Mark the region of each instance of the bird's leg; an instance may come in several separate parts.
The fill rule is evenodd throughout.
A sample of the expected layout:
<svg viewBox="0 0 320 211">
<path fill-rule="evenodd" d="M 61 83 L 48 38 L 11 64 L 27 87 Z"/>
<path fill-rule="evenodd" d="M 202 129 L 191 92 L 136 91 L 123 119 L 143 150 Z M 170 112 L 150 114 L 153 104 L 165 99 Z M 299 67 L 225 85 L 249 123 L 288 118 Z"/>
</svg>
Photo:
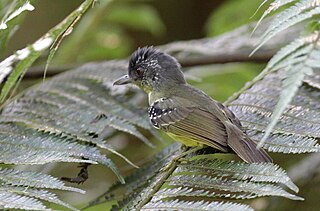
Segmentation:
<svg viewBox="0 0 320 211">
<path fill-rule="evenodd" d="M 182 158 L 189 154 L 193 153 L 203 148 L 203 146 L 199 146 L 193 147 L 189 149 L 188 148 L 187 146 L 183 145 L 181 146 L 185 148 L 183 149 L 186 149 L 186 151 L 184 151 L 172 160 L 171 163 L 177 162 L 178 161 Z M 159 170 L 161 171 L 159 172 L 164 172 L 168 170 L 170 166 L 171 165 L 167 165 L 165 166 Z"/>
<path fill-rule="evenodd" d="M 182 151 L 186 151 L 189 147 L 183 144 L 181 144 L 180 150 Z"/>
<path fill-rule="evenodd" d="M 193 153 L 203 148 L 203 146 L 198 146 L 187 149 L 189 148 L 186 146 L 185 146 L 187 150 L 183 152 L 177 157 L 174 159 L 178 160 L 184 157 L 189 154 Z"/>
</svg>

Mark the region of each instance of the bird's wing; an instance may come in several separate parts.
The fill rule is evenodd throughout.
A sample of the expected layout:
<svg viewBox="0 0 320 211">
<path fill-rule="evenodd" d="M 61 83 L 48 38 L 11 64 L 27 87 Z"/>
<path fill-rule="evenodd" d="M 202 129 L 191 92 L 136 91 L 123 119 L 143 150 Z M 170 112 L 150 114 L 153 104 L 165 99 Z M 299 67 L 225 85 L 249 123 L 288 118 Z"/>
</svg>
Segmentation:
<svg viewBox="0 0 320 211">
<path fill-rule="evenodd" d="M 256 146 L 257 146 L 255 142 L 248 136 L 244 130 L 240 121 L 229 108 L 218 102 L 216 102 L 216 105 L 221 109 L 222 109 L 225 115 L 229 120 L 224 122 L 225 127 L 227 131 L 228 137 L 228 146 L 241 158 L 245 161 L 249 163 L 260 162 L 272 162 L 272 160 L 270 156 L 262 149 L 257 149 Z"/>
<path fill-rule="evenodd" d="M 227 134 L 226 129 L 223 123 L 214 115 L 205 109 L 201 108 L 200 107 L 182 99 L 170 98 L 162 98 L 152 104 L 149 110 L 149 116 L 152 123 L 155 127 L 162 129 L 169 133 L 173 134 L 178 137 L 188 138 L 200 144 L 207 145 L 225 152 L 228 151 L 227 139 Z"/>
<path fill-rule="evenodd" d="M 226 117 L 235 125 L 240 129 L 243 130 L 243 129 L 242 125 L 240 121 L 230 109 L 226 106 L 219 102 L 215 101 L 215 102 L 218 107 L 219 108 L 223 111 Z"/>
<path fill-rule="evenodd" d="M 235 125 L 230 122 L 226 122 L 226 126 L 228 135 L 228 144 L 237 155 L 245 161 L 249 163 L 262 162 L 272 162 L 272 158 L 262 149 L 257 149 L 256 146 L 257 146 L 255 142 Z"/>
</svg>

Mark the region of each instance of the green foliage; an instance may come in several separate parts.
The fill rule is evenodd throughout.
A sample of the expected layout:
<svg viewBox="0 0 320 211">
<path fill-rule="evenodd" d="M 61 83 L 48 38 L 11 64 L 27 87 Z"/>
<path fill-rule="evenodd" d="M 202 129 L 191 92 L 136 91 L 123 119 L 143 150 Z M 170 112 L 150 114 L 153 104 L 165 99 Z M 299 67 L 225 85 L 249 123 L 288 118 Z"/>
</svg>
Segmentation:
<svg viewBox="0 0 320 211">
<path fill-rule="evenodd" d="M 273 152 L 294 153 L 319 152 L 319 147 L 317 140 L 319 137 L 319 126 L 318 121 L 320 114 L 317 110 L 319 99 L 316 98 L 318 90 L 316 87 L 319 82 L 313 80 L 314 88 L 310 87 L 308 84 L 304 83 L 283 113 L 278 123 L 275 127 L 271 135 L 267 140 L 264 147 Z M 231 103 L 230 108 L 237 115 L 244 125 L 245 127 L 249 129 L 248 134 L 256 140 L 260 140 L 262 137 L 265 129 L 269 123 L 268 120 L 277 104 L 281 91 L 282 83 L 281 79 L 286 77 L 287 72 L 281 71 L 280 72 L 267 75 L 263 80 L 258 82 L 245 92 L 237 99 Z M 318 77 L 319 74 L 315 74 L 311 77 Z"/>
<path fill-rule="evenodd" d="M 8 0 L 4 0 L 0 2 L 0 34 L 0 58 L 1 58 L 6 48 L 6 45 L 11 36 L 15 33 L 16 29 L 21 22 L 23 18 L 25 12 L 23 11 L 32 11 L 34 8 L 30 3 L 29 1 L 19 0 L 14 0 L 12 1 Z"/>
<path fill-rule="evenodd" d="M 55 42 L 60 38 L 64 36 L 66 32 L 72 30 L 72 26 L 82 15 L 90 6 L 94 0 L 87 0 L 82 4 L 64 20 L 59 24 L 50 30 L 44 35 L 39 39 L 31 45 L 23 49 L 19 50 L 14 54 L 8 57 L 0 63 L 0 73 L 1 71 L 0 80 L 1 84 L 7 76 L 8 78 L 1 90 L 0 98 L 0 102 L 4 102 L 10 91 L 19 84 L 18 80 L 23 76 L 26 71 L 43 52 L 48 49 Z M 18 8 L 16 11 L 20 9 Z"/>
<path fill-rule="evenodd" d="M 253 12 L 259 5 L 261 1 L 239 0 L 236 1 L 230 0 L 224 3 L 216 10 L 210 15 L 206 24 L 206 30 L 208 36 L 215 36 L 229 31 L 233 29 L 241 26 L 247 23 L 251 22 L 262 13 L 260 9 L 257 14 L 252 18 Z"/>
<path fill-rule="evenodd" d="M 131 92 L 130 97 L 125 98 L 121 95 L 127 92 L 127 88 L 112 87 L 112 82 L 122 74 L 127 66 L 121 62 L 110 62 L 102 65 L 87 65 L 73 71 L 69 71 L 30 89 L 17 99 L 13 100 L 5 106 L 0 117 L 0 137 L 1 141 L 0 156 L 0 162 L 10 164 L 42 164 L 56 162 L 74 162 L 101 163 L 108 167 L 117 175 L 120 182 L 124 183 L 123 178 L 114 163 L 108 158 L 101 154 L 100 149 L 105 149 L 120 156 L 134 166 L 131 162 L 113 149 L 105 140 L 113 136 L 117 129 L 138 137 L 152 148 L 153 144 L 136 128 L 138 127 L 153 131 L 145 115 L 141 115 L 142 111 L 136 107 L 131 107 L 127 102 L 135 99 L 140 93 Z M 39 188 L 51 188 L 49 181 L 45 180 Z M 32 180 L 37 178 L 31 175 L 29 181 L 25 185 L 33 185 Z M 95 119 L 102 114 L 101 119 Z"/>
<path fill-rule="evenodd" d="M 162 201 L 154 202 L 149 203 L 144 207 L 140 210 L 157 210 L 161 209 L 166 210 L 202 210 L 206 211 L 215 210 L 231 210 L 248 211 L 252 211 L 253 209 L 246 205 L 243 205 L 235 203 L 210 202 L 203 201 L 195 201 L 191 202 L 189 201 L 170 200 L 166 201 Z"/>
<path fill-rule="evenodd" d="M 278 102 L 270 119 L 270 121 L 258 146 L 262 147 L 268 137 L 276 125 L 279 119 L 295 95 L 302 83 L 305 76 L 312 74 L 313 70 L 319 67 L 319 56 L 320 51 L 319 38 L 319 31 L 316 31 L 297 39 L 279 51 L 270 61 L 262 73 L 283 69 L 287 72 L 284 78 L 280 97 Z M 295 2 L 295 4 L 284 10 L 274 17 L 269 26 L 262 36 L 260 43 L 255 49 L 252 54 L 269 40 L 282 31 L 294 25 L 311 18 L 314 17 L 314 21 L 319 21 L 318 15 L 320 14 L 319 2 L 314 0 L 303 0 L 301 1 L 274 1 L 266 11 L 261 19 L 271 12 L 276 10 L 280 7 L 290 3 Z M 315 30 L 318 28 L 314 27 Z"/>
<path fill-rule="evenodd" d="M 244 83 L 251 80 L 254 76 L 258 74 L 257 70 L 263 66 L 259 64 L 243 63 L 237 63 L 235 64 L 211 65 L 205 65 L 189 68 L 185 68 L 185 74 L 187 79 L 190 84 L 196 86 L 202 90 L 206 90 L 206 93 L 211 96 L 218 101 L 223 102 L 236 91 L 243 87 Z"/>
<path fill-rule="evenodd" d="M 65 190 L 70 191 L 76 192 L 84 194 L 84 191 L 76 188 L 65 186 L 59 179 L 43 174 L 34 172 L 13 170 L 14 169 L 0 169 L 0 209 L 11 209 L 40 210 L 47 210 L 46 206 L 39 200 L 47 201 L 53 203 L 66 207 L 72 210 L 77 210 L 77 209 L 62 201 L 53 193 L 49 192 L 47 189 Z"/>
<path fill-rule="evenodd" d="M 124 93 L 125 89 L 118 90 L 112 87 L 112 81 L 120 75 L 116 70 L 125 68 L 123 63 L 110 63 L 106 64 L 110 71 L 96 71 L 93 66 L 85 66 L 77 70 L 68 72 L 45 82 L 27 92 L 20 98 L 9 103 L 3 110 L 0 120 L 0 127 L 3 127 L 3 142 L 8 146 L 1 149 L 3 158 L 5 163 L 43 164 L 44 163 L 61 161 L 70 162 L 99 162 L 111 168 L 117 175 L 122 182 L 124 182 L 120 174 L 112 161 L 102 156 L 96 148 L 99 147 L 110 151 L 116 153 L 104 140 L 114 134 L 114 129 L 123 131 L 131 134 L 139 138 L 150 146 L 154 145 L 138 131 L 136 127 L 142 127 L 151 131 L 151 126 L 146 119 L 141 117 L 138 110 L 130 109 L 129 105 L 124 105 L 119 95 Z M 9 154 L 19 149 L 24 151 L 23 156 L 27 154 L 31 158 L 27 160 L 20 159 L 19 156 L 10 158 Z M 95 118 L 103 113 L 105 115 L 95 122 Z M 82 157 L 89 159 L 83 161 Z M 35 155 L 35 161 L 31 159 Z M 13 143 L 18 146 L 12 147 Z M 103 132 L 104 136 L 100 136 Z"/>
<path fill-rule="evenodd" d="M 106 1 L 101 1 L 99 5 L 91 10 L 87 14 L 74 31 L 74 35 L 67 40 L 61 46 L 56 58 L 54 59 L 56 63 L 64 63 L 85 62 L 95 60 L 101 60 L 119 58 L 126 56 L 131 52 L 134 38 L 129 36 L 131 30 L 138 31 L 147 32 L 156 37 L 162 36 L 165 31 L 165 27 L 159 15 L 155 9 L 147 5 L 136 2 Z"/>
<path fill-rule="evenodd" d="M 118 183 L 111 187 L 106 193 L 92 204 L 102 203 L 106 200 L 118 199 L 118 204 L 113 206 L 113 210 L 144 210 L 162 208 L 167 210 L 182 209 L 187 209 L 184 204 L 188 203 L 192 206 L 200 205 L 199 210 L 215 209 L 220 210 L 224 206 L 226 210 L 239 209 L 252 209 L 245 205 L 229 202 L 233 199 L 249 199 L 264 196 L 280 196 L 289 198 L 295 200 L 302 200 L 302 198 L 289 193 L 279 186 L 279 183 L 285 184 L 296 192 L 298 189 L 282 169 L 278 166 L 274 164 L 250 164 L 214 159 L 210 155 L 202 156 L 193 156 L 192 159 L 185 159 L 179 160 L 180 156 L 180 151 L 177 144 L 175 144 L 156 155 L 153 161 L 126 179 L 129 182 L 122 186 Z"/>
<path fill-rule="evenodd" d="M 127 87 L 113 87 L 112 82 L 126 71 L 127 61 L 111 61 L 97 64 L 91 63 L 57 76 L 27 90 L 3 105 L 0 118 L 0 163 L 9 164 L 44 164 L 58 162 L 100 163 L 110 168 L 118 176 L 118 181 L 104 194 L 91 204 L 108 202 L 113 205 L 113 209 L 136 210 L 252 210 L 243 200 L 269 196 L 279 196 L 294 200 L 304 200 L 295 194 L 299 190 L 280 166 L 270 163 L 258 163 L 252 164 L 217 159 L 216 155 L 208 153 L 184 155 L 185 150 L 181 150 L 179 144 L 173 144 L 152 158 L 151 162 L 147 163 L 124 179 L 118 168 L 111 159 L 103 153 L 107 151 L 119 156 L 135 167 L 133 163 L 114 149 L 108 141 L 119 131 L 125 132 L 139 139 L 152 148 L 155 144 L 145 137 L 147 131 L 157 138 L 160 138 L 149 123 L 145 109 L 138 106 L 145 100 L 140 93 Z M 279 51 L 270 61 L 262 74 L 252 81 L 250 89 L 243 89 L 236 99 L 230 101 L 230 107 L 243 123 L 249 136 L 257 141 L 271 133 L 263 147 L 271 152 L 294 153 L 319 152 L 320 124 L 319 99 L 319 31 L 319 22 L 315 17 L 307 33 Z M 158 36 L 164 31 L 164 27 L 157 14 L 152 8 L 139 5 L 131 7 L 125 4 L 112 2 L 114 8 L 108 12 L 111 1 L 101 1 L 100 6 L 91 10 L 81 23 L 62 51 L 59 61 L 82 61 L 81 55 L 87 58 L 105 58 L 105 52 L 115 50 L 114 56 L 122 55 L 129 49 L 130 41 L 128 37 L 123 47 L 106 46 L 100 45 L 104 43 L 120 44 L 114 38 L 127 37 L 123 28 L 144 30 Z M 50 202 L 76 210 L 49 191 L 49 189 L 70 191 L 84 193 L 79 189 L 65 186 L 60 180 L 45 174 L 1 168 L 0 173 L 0 209 L 19 209 L 48 210 L 42 201 Z M 43 52 L 53 45 L 48 61 L 52 59 L 61 39 L 71 32 L 75 24 L 94 1 L 87 0 L 62 22 L 33 44 L 17 52 L 0 63 L 1 80 L 10 74 L 6 84 L 2 90 L 3 101 L 11 89 L 15 87 L 25 72 Z M 261 45 L 273 38 L 276 34 L 292 25 L 314 16 L 319 13 L 317 2 L 308 0 L 304 1 L 275 0 L 262 17 L 289 3 L 294 5 L 284 10 L 276 17 L 262 37 Z M 194 44 L 178 44 L 177 58 L 185 56 L 185 62 L 192 56 L 208 58 L 216 53 L 208 40 L 190 41 Z M 229 51 L 243 49 L 249 43 L 245 28 L 241 28 L 241 34 L 236 35 L 242 39 L 233 41 Z M 244 0 L 226 6 L 224 11 L 234 12 L 235 4 L 241 10 Z M 220 45 L 213 45 L 218 50 L 231 40 L 220 37 Z M 106 27 L 97 31 L 93 30 L 99 21 L 108 23 Z M 90 40 L 95 40 L 91 47 L 85 46 Z M 0 33 L 6 42 L 9 35 Z M 248 41 L 239 47 L 238 41 Z M 107 12 L 105 19 L 98 17 Z M 192 67 L 190 72 L 200 70 Z"/>
<path fill-rule="evenodd" d="M 149 6 L 143 5 L 130 5 L 118 3 L 119 4 L 115 4 L 110 12 L 106 17 L 107 21 L 117 24 L 122 25 L 135 30 L 145 30 L 149 32 L 154 36 L 162 36 L 165 30 L 165 27 L 161 21 L 155 9 Z"/>
</svg>

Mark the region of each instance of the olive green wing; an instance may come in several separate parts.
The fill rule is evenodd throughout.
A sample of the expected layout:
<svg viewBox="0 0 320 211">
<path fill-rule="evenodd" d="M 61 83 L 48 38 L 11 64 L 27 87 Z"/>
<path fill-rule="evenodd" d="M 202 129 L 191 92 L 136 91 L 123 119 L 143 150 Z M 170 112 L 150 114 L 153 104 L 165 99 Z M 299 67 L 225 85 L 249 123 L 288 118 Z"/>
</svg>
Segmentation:
<svg viewBox="0 0 320 211">
<path fill-rule="evenodd" d="M 219 102 L 215 101 L 216 104 L 218 108 L 222 110 L 223 111 L 225 115 L 229 120 L 230 121 L 240 129 L 243 130 L 243 127 L 240 121 L 230 109 L 226 106 Z"/>
<path fill-rule="evenodd" d="M 225 121 L 224 124 L 226 128 L 228 136 L 228 146 L 241 158 L 245 161 L 249 163 L 262 162 L 272 162 L 272 161 L 271 157 L 267 154 L 267 152 L 262 149 L 258 149 L 256 148 L 257 146 L 255 142 L 248 136 L 243 128 L 241 123 L 240 121 L 229 108 L 218 102 L 216 102 L 216 104 L 223 112 L 229 121 Z"/>
<path fill-rule="evenodd" d="M 228 135 L 228 146 L 241 158 L 245 161 L 249 163 L 264 162 L 272 162 L 272 158 L 267 154 L 267 152 L 262 149 L 257 149 L 257 146 L 255 142 L 246 134 L 242 131 L 235 125 L 230 122 L 226 122 L 226 126 Z"/>
<path fill-rule="evenodd" d="M 214 115 L 206 110 L 199 107 L 181 99 L 167 99 L 162 98 L 152 104 L 149 110 L 149 116 L 151 121 L 154 126 L 165 131 L 166 132 L 173 135 L 179 139 L 179 137 L 184 140 L 176 140 L 185 143 L 186 138 L 187 140 L 196 142 L 199 144 L 206 145 L 220 150 L 224 152 L 228 151 L 227 137 L 227 133 L 225 128 L 222 122 Z"/>
<path fill-rule="evenodd" d="M 149 110 L 149 116 L 151 121 L 154 126 L 167 132 L 180 140 L 177 140 L 189 146 L 195 146 L 186 144 L 192 141 L 215 148 L 224 152 L 230 151 L 230 148 L 241 158 L 245 161 L 250 163 L 259 162 L 272 162 L 272 160 L 266 152 L 262 149 L 258 150 L 255 143 L 242 130 L 241 123 L 229 109 L 223 105 L 215 104 L 206 109 L 198 106 L 189 101 L 179 98 L 163 98 L 153 103 Z"/>
</svg>

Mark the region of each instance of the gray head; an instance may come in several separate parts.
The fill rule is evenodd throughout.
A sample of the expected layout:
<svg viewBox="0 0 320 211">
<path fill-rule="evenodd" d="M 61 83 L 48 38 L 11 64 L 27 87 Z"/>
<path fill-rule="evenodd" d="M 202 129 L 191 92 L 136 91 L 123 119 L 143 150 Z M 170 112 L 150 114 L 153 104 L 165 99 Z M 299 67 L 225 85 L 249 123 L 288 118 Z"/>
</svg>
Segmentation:
<svg viewBox="0 0 320 211">
<path fill-rule="evenodd" d="M 180 69 L 180 65 L 175 58 L 152 47 L 144 47 L 138 49 L 132 54 L 129 62 L 128 71 L 128 75 L 126 75 L 114 82 L 115 85 L 119 85 L 129 83 L 134 83 L 147 92 L 154 91 L 160 91 L 163 89 L 168 89 L 177 84 L 186 84 L 183 74 Z"/>
</svg>

